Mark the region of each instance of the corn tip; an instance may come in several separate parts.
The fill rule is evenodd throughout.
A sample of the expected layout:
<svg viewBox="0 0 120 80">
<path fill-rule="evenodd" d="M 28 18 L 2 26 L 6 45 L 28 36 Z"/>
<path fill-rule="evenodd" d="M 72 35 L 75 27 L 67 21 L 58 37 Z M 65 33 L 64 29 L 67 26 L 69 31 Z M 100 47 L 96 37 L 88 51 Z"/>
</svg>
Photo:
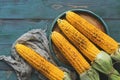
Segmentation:
<svg viewBox="0 0 120 80">
<path fill-rule="evenodd" d="M 58 19 L 57 22 L 57 23 L 61 23 L 62 19 Z"/>
<path fill-rule="evenodd" d="M 72 12 L 73 11 L 67 11 L 66 14 L 68 14 Z"/>
<path fill-rule="evenodd" d="M 51 35 L 52 38 L 57 32 L 58 31 L 53 31 Z"/>
<path fill-rule="evenodd" d="M 16 43 L 15 48 L 19 47 L 21 45 L 18 43 Z"/>
<path fill-rule="evenodd" d="M 21 47 L 25 45 L 18 43 L 16 43 L 15 48 L 17 50 L 21 48 Z"/>
<path fill-rule="evenodd" d="M 53 31 L 52 34 L 55 34 L 56 32 L 57 31 Z"/>
</svg>

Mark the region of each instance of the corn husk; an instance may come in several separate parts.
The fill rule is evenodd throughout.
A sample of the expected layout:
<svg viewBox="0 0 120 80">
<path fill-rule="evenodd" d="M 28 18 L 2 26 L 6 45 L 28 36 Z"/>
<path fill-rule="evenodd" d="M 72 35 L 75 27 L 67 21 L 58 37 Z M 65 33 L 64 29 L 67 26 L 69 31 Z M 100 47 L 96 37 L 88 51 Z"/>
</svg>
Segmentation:
<svg viewBox="0 0 120 80">
<path fill-rule="evenodd" d="M 111 56 L 114 60 L 119 61 L 120 61 L 120 42 L 119 45 L 118 43 L 119 47 L 116 51 L 115 53 L 111 54 Z"/>
<path fill-rule="evenodd" d="M 106 53 L 103 51 L 101 51 L 97 56 L 95 60 L 92 64 L 92 67 L 101 72 L 105 74 L 109 77 L 109 80 L 120 80 L 120 75 L 116 69 L 115 71 L 115 68 L 113 66 L 111 57 Z"/>
<path fill-rule="evenodd" d="M 80 75 L 81 80 L 100 80 L 99 77 L 98 71 L 97 73 L 96 70 L 91 67 L 90 69 L 81 74 Z"/>
<path fill-rule="evenodd" d="M 64 76 L 65 75 L 63 80 L 72 80 L 70 76 L 67 72 L 64 72 Z"/>
</svg>

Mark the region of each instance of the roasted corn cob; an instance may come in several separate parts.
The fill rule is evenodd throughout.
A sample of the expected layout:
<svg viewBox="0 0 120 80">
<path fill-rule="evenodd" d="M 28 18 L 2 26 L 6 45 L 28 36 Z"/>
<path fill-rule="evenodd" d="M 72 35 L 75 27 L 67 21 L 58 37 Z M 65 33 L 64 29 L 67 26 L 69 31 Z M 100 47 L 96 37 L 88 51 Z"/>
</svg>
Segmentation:
<svg viewBox="0 0 120 80">
<path fill-rule="evenodd" d="M 15 49 L 16 47 L 16 50 L 20 56 L 24 59 L 33 67 L 47 77 L 48 79 L 53 80 L 71 80 L 66 72 L 64 72 L 57 67 L 52 64 L 45 59 L 41 56 L 36 53 L 35 51 L 28 47 L 22 44 L 16 44 Z"/>
<path fill-rule="evenodd" d="M 88 58 L 92 61 L 94 61 L 98 53 L 100 53 L 100 50 L 95 47 L 97 46 L 95 46 L 82 34 L 71 25 L 65 20 L 58 19 L 58 21 L 57 19 L 58 25 L 63 32 L 67 37 L 69 40 L 70 38 L 71 43 L 72 41 L 75 46 L 76 44 L 76 47 L 80 49 L 85 55 L 86 57 L 87 55 L 87 59 Z"/>
</svg>

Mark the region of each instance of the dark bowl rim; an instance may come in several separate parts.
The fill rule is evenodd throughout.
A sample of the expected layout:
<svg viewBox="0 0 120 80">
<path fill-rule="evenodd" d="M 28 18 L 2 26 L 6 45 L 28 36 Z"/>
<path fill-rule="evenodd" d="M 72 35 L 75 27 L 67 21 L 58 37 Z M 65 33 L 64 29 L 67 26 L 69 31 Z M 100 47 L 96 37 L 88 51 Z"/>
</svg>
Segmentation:
<svg viewBox="0 0 120 80">
<path fill-rule="evenodd" d="M 93 12 L 89 10 L 83 9 L 70 9 L 72 10 L 68 10 L 64 12 L 57 16 L 57 18 L 55 18 L 53 22 L 52 23 L 52 24 L 49 29 L 48 33 L 48 37 L 49 43 L 50 52 L 54 61 L 55 61 L 55 64 L 56 62 L 58 66 L 62 66 L 71 70 L 74 70 L 72 67 L 65 64 L 57 58 L 54 52 L 52 45 L 51 34 L 53 30 L 54 26 L 55 25 L 57 20 L 63 16 L 64 16 L 67 11 L 80 12 L 87 13 L 93 16 L 97 19 L 98 19 L 98 22 L 99 20 L 102 24 L 107 35 L 108 34 L 109 36 L 109 32 L 107 24 L 106 24 L 102 18 Z"/>
</svg>

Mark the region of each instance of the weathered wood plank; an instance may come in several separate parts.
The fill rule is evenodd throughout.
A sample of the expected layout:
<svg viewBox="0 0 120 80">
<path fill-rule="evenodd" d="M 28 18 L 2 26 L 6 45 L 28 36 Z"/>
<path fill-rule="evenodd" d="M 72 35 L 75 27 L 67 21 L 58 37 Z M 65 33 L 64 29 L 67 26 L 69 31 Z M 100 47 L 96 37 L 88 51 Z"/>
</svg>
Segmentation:
<svg viewBox="0 0 120 80">
<path fill-rule="evenodd" d="M 0 80 L 17 80 L 17 77 L 14 71 L 8 71 L 0 70 Z M 35 75 L 37 74 L 32 74 L 31 76 L 31 80 L 39 80 L 37 76 Z"/>
<path fill-rule="evenodd" d="M 15 73 L 12 71 L 4 71 L 0 70 L 0 80 L 17 80 Z"/>
<path fill-rule="evenodd" d="M 9 66 L 6 62 L 2 61 L 0 61 L 0 70 L 7 71 L 12 71 L 13 70 L 12 67 Z"/>
<path fill-rule="evenodd" d="M 42 29 L 46 29 L 47 26 L 50 26 L 50 23 L 53 21 L 47 20 L 41 20 L 37 21 L 31 20 L 1 20 L 0 23 L 0 44 L 6 43 L 4 44 L 13 43 L 14 42 L 13 39 L 15 40 L 16 39 L 21 35 L 26 32 L 32 29 L 37 29 L 41 28 Z"/>
<path fill-rule="evenodd" d="M 92 10 L 93 11 L 102 17 L 113 18 L 119 18 L 120 20 L 120 8 L 119 10 L 120 5 L 120 1 L 112 0 L 105 0 L 107 1 L 101 0 L 91 0 L 93 1 L 85 0 L 58 0 L 60 1 L 56 0 L 0 0 L 0 18 L 6 19 L 13 18 L 11 19 L 16 18 L 35 18 L 44 19 L 48 19 L 52 18 L 52 19 L 59 15 L 61 12 L 71 9 L 81 8 L 86 9 Z"/>
<path fill-rule="evenodd" d="M 116 41 L 120 42 L 120 20 L 110 20 L 106 21 L 106 22 L 109 28 L 110 36 L 114 38 Z"/>
</svg>

